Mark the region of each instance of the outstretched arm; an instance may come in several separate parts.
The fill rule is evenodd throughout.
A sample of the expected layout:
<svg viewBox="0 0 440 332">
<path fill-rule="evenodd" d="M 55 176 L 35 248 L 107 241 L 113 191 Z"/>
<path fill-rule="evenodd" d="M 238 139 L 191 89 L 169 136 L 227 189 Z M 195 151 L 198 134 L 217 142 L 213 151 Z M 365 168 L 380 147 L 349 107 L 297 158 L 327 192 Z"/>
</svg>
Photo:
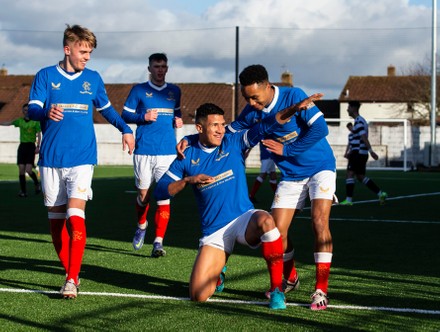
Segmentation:
<svg viewBox="0 0 440 332">
<path fill-rule="evenodd" d="M 316 101 L 322 99 L 323 95 L 322 93 L 316 93 L 298 103 L 291 106 L 282 110 L 276 114 L 276 119 L 279 124 L 283 124 L 287 123 L 292 116 L 298 112 L 303 111 L 301 110 L 306 110 L 314 106 L 314 101 Z"/>
</svg>

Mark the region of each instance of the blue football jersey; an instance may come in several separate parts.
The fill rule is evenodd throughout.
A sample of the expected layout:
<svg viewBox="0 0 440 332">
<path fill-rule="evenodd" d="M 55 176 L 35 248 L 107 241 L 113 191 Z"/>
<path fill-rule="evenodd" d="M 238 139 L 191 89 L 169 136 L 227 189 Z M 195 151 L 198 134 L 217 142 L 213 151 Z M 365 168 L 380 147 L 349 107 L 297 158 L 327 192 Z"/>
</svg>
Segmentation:
<svg viewBox="0 0 440 332">
<path fill-rule="evenodd" d="M 106 92 L 105 87 L 100 75 L 95 71 L 88 69 L 72 74 L 66 72 L 58 65 L 43 68 L 36 74 L 30 91 L 28 116 L 34 120 L 40 120 L 43 137 L 40 149 L 39 165 L 49 167 L 71 167 L 89 164 L 97 164 L 97 147 L 93 121 L 94 106 L 108 120 L 123 133 L 132 133 L 131 129 L 125 124 L 111 105 Z M 47 114 L 53 104 L 64 109 L 64 118 L 58 122 L 48 119 Z"/>
<path fill-rule="evenodd" d="M 209 149 L 196 142 L 185 150 L 185 160 L 175 159 L 168 170 L 157 184 L 155 194 L 156 198 L 160 195 L 168 195 L 168 184 L 186 177 L 201 174 L 205 174 L 214 178 L 215 182 L 205 185 L 192 185 L 197 202 L 201 223 L 201 228 L 203 236 L 209 235 L 221 228 L 247 211 L 254 208 L 248 196 L 248 190 L 245 169 L 244 151 L 258 143 L 258 135 L 248 135 L 249 131 L 243 131 L 235 134 L 226 134 L 220 146 Z"/>
<path fill-rule="evenodd" d="M 284 126 L 280 126 L 277 130 L 266 136 L 279 142 L 284 145 L 283 156 L 272 154 L 270 155 L 278 167 L 281 173 L 282 180 L 289 180 L 293 181 L 300 180 L 310 177 L 319 172 L 325 170 L 336 171 L 336 161 L 332 150 L 326 138 L 328 131 L 322 112 L 315 106 L 307 110 L 302 111 L 294 115 Z M 236 121 L 232 122 L 227 128 L 232 132 L 238 131 L 249 128 L 263 119 L 299 102 L 309 97 L 300 88 L 282 87 L 278 87 L 274 86 L 275 92 L 272 103 L 262 111 L 258 111 L 248 104 L 240 114 Z"/>
<path fill-rule="evenodd" d="M 134 86 L 127 97 L 122 114 L 122 118 L 128 123 L 137 123 L 136 136 L 136 144 L 134 153 L 140 155 L 176 155 L 175 147 L 177 143 L 176 141 L 174 127 L 174 116 L 181 117 L 180 106 L 181 92 L 179 87 L 170 83 L 166 83 L 159 88 L 149 81 Z M 158 116 L 156 121 L 144 121 L 144 115 L 153 110 L 158 110 Z"/>
</svg>

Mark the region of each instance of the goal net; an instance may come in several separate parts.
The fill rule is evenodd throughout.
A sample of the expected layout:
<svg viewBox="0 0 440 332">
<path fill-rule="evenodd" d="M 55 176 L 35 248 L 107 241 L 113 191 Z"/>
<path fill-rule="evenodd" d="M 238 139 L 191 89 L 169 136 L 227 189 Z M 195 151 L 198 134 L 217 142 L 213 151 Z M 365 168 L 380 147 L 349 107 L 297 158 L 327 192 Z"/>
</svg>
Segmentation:
<svg viewBox="0 0 440 332">
<path fill-rule="evenodd" d="M 413 167 L 413 163 L 408 160 L 409 151 L 408 146 L 408 136 L 411 130 L 408 120 L 402 119 L 375 119 L 367 121 L 369 125 L 369 140 L 373 150 L 378 154 L 379 158 L 376 162 L 370 155 L 367 164 L 367 169 L 386 170 L 397 170 L 408 171 Z M 337 169 L 345 169 L 347 165 L 347 160 L 344 155 L 348 140 L 348 136 L 349 132 L 346 126 L 348 122 L 354 123 L 354 119 L 326 119 L 329 129 L 329 134 L 327 138 L 334 151 L 337 163 Z"/>
</svg>

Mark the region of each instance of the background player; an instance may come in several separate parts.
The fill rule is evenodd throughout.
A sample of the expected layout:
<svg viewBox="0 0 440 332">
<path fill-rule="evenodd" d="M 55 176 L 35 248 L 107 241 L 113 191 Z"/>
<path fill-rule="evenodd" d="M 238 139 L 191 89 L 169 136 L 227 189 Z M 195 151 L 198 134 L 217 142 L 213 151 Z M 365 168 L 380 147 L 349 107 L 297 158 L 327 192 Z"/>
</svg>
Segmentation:
<svg viewBox="0 0 440 332">
<path fill-rule="evenodd" d="M 28 116 L 28 105 L 27 103 L 22 106 L 23 117 L 9 122 L 0 123 L 6 126 L 13 125 L 20 129 L 20 143 L 17 152 L 17 163 L 19 170 L 19 177 L 20 191 L 18 195 L 20 197 L 27 197 L 26 173 L 30 176 L 34 183 L 35 187 L 35 194 L 40 194 L 41 190 L 37 175 L 33 170 L 35 163 L 35 155 L 39 153 L 39 151 L 41 140 L 41 130 L 39 122 L 30 120 Z"/>
<path fill-rule="evenodd" d="M 250 192 L 249 195 L 250 200 L 254 203 L 258 202 L 255 197 L 257 192 L 268 175 L 269 175 L 269 182 L 271 189 L 275 192 L 277 188 L 277 180 L 276 167 L 274 162 L 271 158 L 271 154 L 267 150 L 261 142 L 260 144 L 260 160 L 261 164 L 260 169 L 260 173 L 255 180 Z"/>
<path fill-rule="evenodd" d="M 368 124 L 364 118 L 360 116 L 359 111 L 361 104 L 357 101 L 350 101 L 347 111 L 349 115 L 355 120 L 354 125 L 352 130 L 351 147 L 347 169 L 346 182 L 346 199 L 339 204 L 349 206 L 353 205 L 352 200 L 354 192 L 355 182 L 355 177 L 369 189 L 376 194 L 379 200 L 380 204 L 384 204 L 388 194 L 380 189 L 373 180 L 366 176 L 366 164 L 370 153 L 374 160 L 378 160 L 378 155 L 374 152 L 368 139 Z"/>
<path fill-rule="evenodd" d="M 134 148 L 134 138 L 131 130 L 114 109 L 108 99 L 104 84 L 98 73 L 85 68 L 97 43 L 95 35 L 88 29 L 78 25 L 66 26 L 63 41 L 64 59 L 56 65 L 41 69 L 35 76 L 31 89 L 28 114 L 31 119 L 40 121 L 43 134 L 39 162 L 44 202 L 47 207 L 53 244 L 66 273 L 66 280 L 60 292 L 66 298 L 76 298 L 79 285 L 79 275 L 86 242 L 85 209 L 87 200 L 92 199 L 91 185 L 94 166 L 97 162 L 97 147 L 93 121 L 93 112 L 94 106 L 101 115 L 121 132 L 123 148 L 131 154 Z"/>
<path fill-rule="evenodd" d="M 183 124 L 181 117 L 180 107 L 181 89 L 175 85 L 165 82 L 166 74 L 168 70 L 168 59 L 164 53 L 155 53 L 149 56 L 149 66 L 150 78 L 147 82 L 135 85 L 132 89 L 125 103 L 122 118 L 128 123 L 137 123 L 136 144 L 134 154 L 134 164 L 135 184 L 138 190 L 136 202 L 137 220 L 138 226 L 133 239 L 133 248 L 138 251 L 143 245 L 147 226 L 147 215 L 149 207 L 150 188 L 152 184 L 160 179 L 176 156 L 175 146 L 176 141 L 174 128 L 181 128 Z M 170 199 L 156 201 L 158 206 L 155 215 L 155 237 L 151 256 L 156 257 L 164 256 L 166 252 L 163 248 L 163 242 L 170 216 Z"/>
</svg>

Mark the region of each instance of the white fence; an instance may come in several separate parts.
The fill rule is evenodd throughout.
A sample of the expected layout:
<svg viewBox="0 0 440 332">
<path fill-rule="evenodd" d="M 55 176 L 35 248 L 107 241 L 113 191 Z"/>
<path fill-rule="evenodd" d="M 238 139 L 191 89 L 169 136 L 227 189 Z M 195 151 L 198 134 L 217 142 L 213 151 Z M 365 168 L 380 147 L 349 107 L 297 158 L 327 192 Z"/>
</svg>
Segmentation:
<svg viewBox="0 0 440 332">
<path fill-rule="evenodd" d="M 370 125 L 370 140 L 374 149 L 379 156 L 379 161 L 369 161 L 368 167 L 402 167 L 404 160 L 404 134 L 401 126 L 378 126 Z M 132 157 L 122 150 L 121 137 L 118 131 L 110 125 L 104 124 L 95 125 L 98 147 L 98 163 L 104 165 L 132 165 Z M 430 127 L 415 127 L 407 126 L 407 167 L 411 168 L 420 165 L 429 166 Z M 19 128 L 0 126 L 0 163 L 16 163 L 16 155 L 19 142 Z M 338 168 L 345 168 L 347 162 L 343 156 L 347 140 L 347 130 L 344 124 L 337 126 L 329 126 L 329 134 L 328 139 L 334 151 Z M 248 167 L 260 167 L 259 149 L 257 145 L 251 152 L 246 162 Z M 195 133 L 195 125 L 184 125 L 184 127 L 176 130 L 176 137 L 179 139 L 185 135 Z M 440 144 L 437 144 L 434 165 L 440 165 Z M 438 128 L 436 142 L 440 143 L 440 131 Z"/>
</svg>

